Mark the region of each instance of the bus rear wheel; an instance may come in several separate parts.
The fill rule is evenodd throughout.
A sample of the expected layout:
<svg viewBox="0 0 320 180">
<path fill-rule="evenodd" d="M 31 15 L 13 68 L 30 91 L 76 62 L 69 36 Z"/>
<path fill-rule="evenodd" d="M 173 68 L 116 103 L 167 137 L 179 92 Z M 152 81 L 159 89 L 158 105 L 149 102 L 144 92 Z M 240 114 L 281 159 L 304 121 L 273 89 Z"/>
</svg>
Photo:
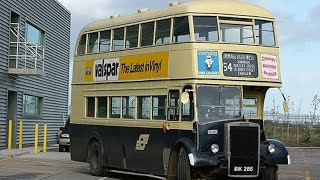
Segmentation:
<svg viewBox="0 0 320 180">
<path fill-rule="evenodd" d="M 102 151 L 99 144 L 96 141 L 92 143 L 90 149 L 90 171 L 93 176 L 105 176 L 107 172 L 107 168 L 104 166 L 102 166 L 101 157 L 102 159 Z"/>
<path fill-rule="evenodd" d="M 189 159 L 186 152 L 184 148 L 182 147 L 180 151 L 177 166 L 177 180 L 191 180 L 191 170 L 189 162 Z"/>
</svg>

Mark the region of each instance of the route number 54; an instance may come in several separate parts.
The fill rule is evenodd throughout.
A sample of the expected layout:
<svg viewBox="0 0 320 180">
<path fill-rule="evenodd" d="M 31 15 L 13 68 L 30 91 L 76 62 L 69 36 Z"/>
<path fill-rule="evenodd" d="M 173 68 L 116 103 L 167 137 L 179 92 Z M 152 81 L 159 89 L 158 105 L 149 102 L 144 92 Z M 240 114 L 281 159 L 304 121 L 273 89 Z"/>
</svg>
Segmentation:
<svg viewBox="0 0 320 180">
<path fill-rule="evenodd" d="M 223 63 L 223 67 L 224 71 L 232 71 L 233 70 L 232 65 L 231 63 Z"/>
</svg>

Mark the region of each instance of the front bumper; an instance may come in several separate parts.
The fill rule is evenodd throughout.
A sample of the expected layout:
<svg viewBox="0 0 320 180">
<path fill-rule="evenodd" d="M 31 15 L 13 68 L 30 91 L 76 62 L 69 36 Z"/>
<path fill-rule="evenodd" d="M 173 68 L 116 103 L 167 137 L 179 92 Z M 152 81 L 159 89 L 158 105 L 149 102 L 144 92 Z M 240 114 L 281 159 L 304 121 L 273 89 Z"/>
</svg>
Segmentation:
<svg viewBox="0 0 320 180">
<path fill-rule="evenodd" d="M 59 141 L 59 145 L 64 146 L 70 146 L 70 138 L 60 138 Z"/>
</svg>

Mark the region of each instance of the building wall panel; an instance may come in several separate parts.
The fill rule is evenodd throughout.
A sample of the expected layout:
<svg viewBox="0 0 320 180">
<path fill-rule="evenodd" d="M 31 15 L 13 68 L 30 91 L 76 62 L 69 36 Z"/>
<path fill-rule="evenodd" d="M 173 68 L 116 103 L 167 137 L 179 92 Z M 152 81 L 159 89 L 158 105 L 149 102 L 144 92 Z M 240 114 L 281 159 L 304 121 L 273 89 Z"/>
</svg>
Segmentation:
<svg viewBox="0 0 320 180">
<path fill-rule="evenodd" d="M 48 143 L 56 143 L 57 139 L 56 134 L 57 130 L 62 126 L 68 112 L 68 98 L 69 70 L 70 28 L 71 14 L 59 3 L 55 0 L 49 0 L 45 1 L 37 0 L 24 1 L 16 0 L 0 1 L 0 8 L 1 12 L 0 19 L 0 106 L 0 149 L 5 148 L 6 138 L 5 140 L 6 128 L 7 116 L 7 90 L 12 90 L 18 92 L 17 101 L 17 135 L 15 140 L 17 145 L 19 141 L 19 121 L 23 119 L 23 146 L 33 146 L 34 142 L 34 127 L 37 122 L 39 125 L 39 144 L 43 143 L 43 128 L 44 124 L 48 124 Z M 10 35 L 9 29 L 10 15 L 11 10 L 20 15 L 20 24 L 22 28 L 26 28 L 26 22 L 30 23 L 39 28 L 45 32 L 45 76 L 27 76 L 23 75 L 15 76 L 8 74 L 9 35 Z M 23 105 L 23 94 L 33 95 L 43 97 L 43 118 L 28 118 L 24 116 L 22 111 Z M 26 37 L 25 30 L 21 30 L 22 37 Z"/>
</svg>

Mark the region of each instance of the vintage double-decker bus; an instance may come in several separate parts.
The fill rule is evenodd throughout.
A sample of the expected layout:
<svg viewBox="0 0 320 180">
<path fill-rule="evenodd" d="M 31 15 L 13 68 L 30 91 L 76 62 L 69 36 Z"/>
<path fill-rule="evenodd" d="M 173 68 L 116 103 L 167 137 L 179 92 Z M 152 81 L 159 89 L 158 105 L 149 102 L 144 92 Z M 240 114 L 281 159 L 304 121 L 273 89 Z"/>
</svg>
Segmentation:
<svg viewBox="0 0 320 180">
<path fill-rule="evenodd" d="M 155 10 L 142 9 L 135 14 L 123 17 L 115 16 L 88 24 L 79 34 L 74 60 L 72 90 L 71 137 L 71 157 L 73 161 L 89 162 L 91 175 L 104 176 L 108 170 L 120 170 L 150 174 L 171 179 L 186 180 L 198 178 L 212 178 L 220 176 L 243 178 L 277 179 L 278 164 L 290 164 L 290 159 L 286 147 L 279 141 L 266 139 L 263 124 L 263 113 L 265 97 L 268 88 L 281 88 L 279 51 L 273 14 L 264 9 L 241 1 L 225 0 L 211 0 L 183 3 L 172 3 L 166 8 Z"/>
</svg>

